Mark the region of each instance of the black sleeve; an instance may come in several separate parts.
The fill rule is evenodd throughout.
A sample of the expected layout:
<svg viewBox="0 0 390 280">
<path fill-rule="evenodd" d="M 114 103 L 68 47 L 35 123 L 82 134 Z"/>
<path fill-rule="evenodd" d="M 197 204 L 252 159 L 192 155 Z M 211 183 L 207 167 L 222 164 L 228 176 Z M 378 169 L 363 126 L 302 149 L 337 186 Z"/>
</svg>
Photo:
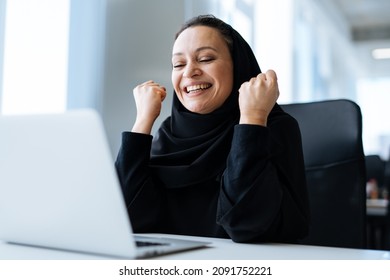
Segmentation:
<svg viewBox="0 0 390 280">
<path fill-rule="evenodd" d="M 161 191 L 157 188 L 150 175 L 149 168 L 150 152 L 151 148 L 152 136 L 148 135 L 129 132 L 122 132 L 122 144 L 117 157 L 115 165 L 130 218 L 134 232 L 150 232 L 158 230 L 161 212 L 162 202 L 162 196 Z"/>
<path fill-rule="evenodd" d="M 236 125 L 233 138 L 232 145 L 223 177 L 217 215 L 217 221 L 226 231 L 232 239 L 237 242 L 262 241 L 295 242 L 307 234 L 309 223 L 309 212 L 304 165 L 300 132 L 297 122 L 292 118 L 287 116 L 268 127 L 252 125 Z"/>
</svg>

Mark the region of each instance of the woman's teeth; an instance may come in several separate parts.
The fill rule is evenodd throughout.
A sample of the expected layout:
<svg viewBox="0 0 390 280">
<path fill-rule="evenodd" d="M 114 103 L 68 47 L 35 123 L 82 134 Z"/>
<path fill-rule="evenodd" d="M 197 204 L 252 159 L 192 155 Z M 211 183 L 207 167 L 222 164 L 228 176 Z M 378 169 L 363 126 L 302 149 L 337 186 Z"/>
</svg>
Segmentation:
<svg viewBox="0 0 390 280">
<path fill-rule="evenodd" d="M 200 84 L 198 85 L 188 86 L 187 89 L 187 93 L 189 93 L 193 91 L 201 90 L 206 89 L 212 86 L 209 84 Z"/>
</svg>

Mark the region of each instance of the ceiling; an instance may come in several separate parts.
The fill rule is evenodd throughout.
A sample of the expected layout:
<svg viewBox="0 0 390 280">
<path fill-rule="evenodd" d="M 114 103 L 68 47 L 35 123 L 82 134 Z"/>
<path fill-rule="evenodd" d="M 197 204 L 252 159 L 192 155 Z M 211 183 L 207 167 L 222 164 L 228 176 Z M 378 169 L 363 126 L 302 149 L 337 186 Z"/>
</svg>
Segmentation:
<svg viewBox="0 0 390 280">
<path fill-rule="evenodd" d="M 349 25 L 349 29 L 353 44 L 356 46 L 357 53 L 365 68 L 364 76 L 381 77 L 385 76 L 390 77 L 390 59 L 382 60 L 376 60 L 372 58 L 371 53 L 374 48 L 390 48 L 390 0 L 331 0 L 334 6 L 340 10 L 341 14 Z"/>
<path fill-rule="evenodd" d="M 332 0 L 336 7 L 340 8 L 341 11 L 350 25 L 353 37 L 357 41 L 390 39 L 390 0 Z"/>
</svg>

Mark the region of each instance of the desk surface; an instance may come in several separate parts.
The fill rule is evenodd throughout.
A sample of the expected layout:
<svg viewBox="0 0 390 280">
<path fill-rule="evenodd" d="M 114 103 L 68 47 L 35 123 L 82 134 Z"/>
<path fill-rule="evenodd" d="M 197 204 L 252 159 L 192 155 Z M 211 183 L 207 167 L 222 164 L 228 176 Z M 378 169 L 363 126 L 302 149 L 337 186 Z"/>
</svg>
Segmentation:
<svg viewBox="0 0 390 280">
<path fill-rule="evenodd" d="M 231 259 L 241 260 L 304 260 L 308 259 L 313 260 L 377 260 L 390 259 L 390 251 L 352 249 L 328 247 L 286 244 L 243 244 L 235 243 L 227 239 L 182 236 L 159 234 L 145 234 L 145 236 L 154 236 L 195 240 L 210 242 L 210 245 L 204 248 L 157 257 L 156 259 L 178 260 L 176 259 L 191 260 L 202 260 L 206 259 L 213 260 L 227 260 Z M 46 260 L 52 259 L 61 260 L 81 260 L 85 259 L 92 260 L 105 258 L 99 256 L 60 251 L 8 244 L 0 241 L 0 260 L 33 260 L 31 259 Z"/>
<path fill-rule="evenodd" d="M 388 207 L 389 201 L 386 199 L 367 199 L 366 205 L 367 207 L 367 214 L 370 216 L 386 216 L 388 211 Z"/>
</svg>

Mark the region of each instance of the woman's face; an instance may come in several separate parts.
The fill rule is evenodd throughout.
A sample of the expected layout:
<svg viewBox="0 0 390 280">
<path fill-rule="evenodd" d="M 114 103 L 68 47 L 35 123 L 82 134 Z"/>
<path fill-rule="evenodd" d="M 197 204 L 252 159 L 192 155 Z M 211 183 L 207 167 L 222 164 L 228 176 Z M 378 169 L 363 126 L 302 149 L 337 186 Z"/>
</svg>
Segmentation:
<svg viewBox="0 0 390 280">
<path fill-rule="evenodd" d="M 204 26 L 195 26 L 186 29 L 179 35 L 174 44 L 173 48 L 172 63 L 173 67 L 172 74 L 172 83 L 178 98 L 185 108 L 194 113 L 205 114 L 212 112 L 221 106 L 231 93 L 233 85 L 233 64 L 229 49 L 221 34 L 216 29 Z"/>
</svg>

